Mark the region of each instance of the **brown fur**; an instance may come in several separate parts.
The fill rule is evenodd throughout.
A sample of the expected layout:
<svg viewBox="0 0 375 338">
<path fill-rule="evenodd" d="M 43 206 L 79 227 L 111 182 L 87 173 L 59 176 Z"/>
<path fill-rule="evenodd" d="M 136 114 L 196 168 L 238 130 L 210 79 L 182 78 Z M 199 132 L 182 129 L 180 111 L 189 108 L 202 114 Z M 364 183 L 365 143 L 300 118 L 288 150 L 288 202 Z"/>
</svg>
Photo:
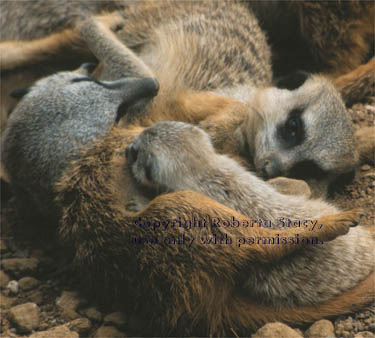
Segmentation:
<svg viewBox="0 0 375 338">
<path fill-rule="evenodd" d="M 40 39 L 25 42 L 23 41 L 7 41 L 0 43 L 0 52 L 1 96 L 1 116 L 0 133 L 4 130 L 8 116 L 18 101 L 17 99 L 10 97 L 9 93 L 15 89 L 27 87 L 31 85 L 38 79 L 53 73 L 59 70 L 72 70 L 78 68 L 83 62 L 97 62 L 97 59 L 87 47 L 77 31 L 73 29 L 67 29 L 60 33 L 56 33 Z M 122 19 L 117 15 L 112 15 L 104 14 L 96 17 L 102 23 L 114 30 L 118 29 L 119 24 L 122 23 Z"/>
<path fill-rule="evenodd" d="M 340 92 L 344 100 L 348 106 L 352 105 L 354 102 L 358 102 L 361 97 L 368 97 L 375 94 L 375 60 L 373 56 L 370 61 L 366 64 L 362 65 L 348 73 L 340 76 L 336 78 L 334 82 L 336 86 Z"/>
<path fill-rule="evenodd" d="M 272 47 L 274 70 L 277 75 L 285 74 L 295 69 L 300 69 L 312 72 L 323 72 L 333 77 L 340 76 L 353 70 L 366 62 L 369 56 L 373 54 L 373 47 L 375 30 L 374 25 L 374 3 L 370 1 L 353 0 L 345 1 L 338 0 L 330 1 L 303 1 L 293 0 L 281 1 L 276 0 L 272 1 L 250 1 L 246 3 L 256 14 L 262 27 L 267 33 Z"/>
<path fill-rule="evenodd" d="M 154 331 L 157 326 L 162 334 L 225 334 L 231 327 L 240 332 L 265 322 L 281 320 L 291 323 L 309 322 L 323 317 L 351 311 L 374 298 L 374 290 L 370 277 L 357 288 L 325 303 L 313 306 L 276 308 L 260 305 L 241 295 L 241 291 L 236 288 L 235 281 L 241 274 L 247 263 L 252 262 L 272 263 L 301 248 L 294 245 L 288 246 L 254 245 L 239 249 L 233 245 L 224 245 L 214 248 L 198 244 L 189 248 L 182 246 L 142 246 L 131 243 L 134 236 L 151 236 L 206 235 L 214 233 L 218 235 L 271 236 L 273 231 L 265 228 L 192 228 L 189 233 L 180 228 L 154 231 L 135 226 L 134 221 L 140 217 L 144 220 L 157 221 L 172 220 L 179 216 L 183 219 L 209 219 L 216 217 L 229 220 L 232 216 L 240 220 L 246 220 L 244 216 L 206 197 L 193 192 L 184 191 L 162 195 L 153 200 L 146 208 L 134 214 L 124 208 L 124 192 L 135 185 L 124 157 L 124 149 L 142 129 L 129 129 L 115 129 L 106 137 L 98 142 L 64 174 L 58 186 L 58 198 L 64 209 L 60 232 L 62 238 L 76 247 L 75 263 L 85 280 L 93 284 L 96 294 L 105 294 L 106 300 L 130 294 L 142 315 L 149 319 Z M 358 216 L 358 212 L 350 211 L 320 219 L 324 225 L 320 232 L 315 230 L 314 235 L 326 240 L 334 239 L 337 235 L 346 233 L 349 227 Z M 291 229 L 286 233 L 312 237 L 311 230 Z M 132 282 L 132 276 L 138 276 L 136 282 Z"/>
</svg>

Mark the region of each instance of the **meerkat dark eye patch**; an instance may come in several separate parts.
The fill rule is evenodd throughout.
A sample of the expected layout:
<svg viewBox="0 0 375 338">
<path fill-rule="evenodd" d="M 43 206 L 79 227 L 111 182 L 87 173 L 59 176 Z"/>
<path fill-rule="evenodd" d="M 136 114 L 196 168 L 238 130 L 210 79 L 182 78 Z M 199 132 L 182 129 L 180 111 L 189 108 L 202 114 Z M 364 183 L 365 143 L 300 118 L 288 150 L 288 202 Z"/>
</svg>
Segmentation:
<svg viewBox="0 0 375 338">
<path fill-rule="evenodd" d="M 9 92 L 9 95 L 14 98 L 17 99 L 19 99 L 26 95 L 30 90 L 30 88 L 18 88 L 20 89 L 15 89 Z"/>
<path fill-rule="evenodd" d="M 321 179 L 329 175 L 329 172 L 321 168 L 315 161 L 311 160 L 307 160 L 298 163 L 293 166 L 290 170 L 288 170 L 287 176 L 292 177 L 298 179 L 305 179 L 314 178 Z"/>
<path fill-rule="evenodd" d="M 303 85 L 310 76 L 310 74 L 306 72 L 302 71 L 297 71 L 292 73 L 277 80 L 276 81 L 275 86 L 280 89 L 284 89 L 293 90 L 298 88 Z"/>
<path fill-rule="evenodd" d="M 277 126 L 277 136 L 282 142 L 285 147 L 288 148 L 294 147 L 302 143 L 305 139 L 305 130 L 304 123 L 302 117 L 303 109 L 293 109 L 289 114 L 287 119 L 284 124 Z"/>
</svg>

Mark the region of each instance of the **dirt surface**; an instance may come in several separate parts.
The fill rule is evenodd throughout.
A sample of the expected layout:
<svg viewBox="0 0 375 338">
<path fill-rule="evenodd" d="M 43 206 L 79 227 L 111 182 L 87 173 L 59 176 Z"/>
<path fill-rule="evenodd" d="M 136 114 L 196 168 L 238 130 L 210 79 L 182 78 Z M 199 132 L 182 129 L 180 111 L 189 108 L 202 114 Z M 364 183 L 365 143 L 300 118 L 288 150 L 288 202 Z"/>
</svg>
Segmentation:
<svg viewBox="0 0 375 338">
<path fill-rule="evenodd" d="M 0 281 L 1 295 L 1 337 L 33 336 L 32 337 L 119 337 L 129 335 L 142 335 L 142 321 L 128 313 L 122 313 L 120 307 L 115 305 L 110 309 L 101 308 L 91 299 L 86 299 L 80 291 L 80 285 L 63 250 L 52 240 L 54 233 L 46 228 L 38 231 L 37 235 L 30 239 L 30 234 L 36 232 L 31 224 L 27 227 L 16 227 L 17 220 L 13 198 L 1 202 L 1 239 L 0 243 L 1 263 Z M 316 322 L 314 327 L 299 327 L 286 334 L 286 336 L 313 336 L 311 332 L 315 331 L 324 336 L 351 337 L 375 337 L 375 305 L 370 305 L 361 311 L 337 318 L 329 318 L 330 322 L 324 321 Z M 367 215 L 362 224 L 374 226 L 375 214 L 374 202 L 375 192 L 375 169 L 373 165 L 363 164 L 357 171 L 354 180 L 334 195 L 333 203 L 344 209 L 360 207 L 366 211 Z M 375 109 L 375 98 L 371 98 L 369 102 L 355 105 L 350 109 L 356 128 L 374 125 Z M 261 330 L 272 330 L 269 332 L 280 332 L 273 328 L 265 327 Z M 261 337 L 263 331 L 259 330 L 256 336 Z M 279 324 L 281 329 L 285 329 L 285 325 Z M 51 330 L 43 334 L 39 331 Z"/>
</svg>

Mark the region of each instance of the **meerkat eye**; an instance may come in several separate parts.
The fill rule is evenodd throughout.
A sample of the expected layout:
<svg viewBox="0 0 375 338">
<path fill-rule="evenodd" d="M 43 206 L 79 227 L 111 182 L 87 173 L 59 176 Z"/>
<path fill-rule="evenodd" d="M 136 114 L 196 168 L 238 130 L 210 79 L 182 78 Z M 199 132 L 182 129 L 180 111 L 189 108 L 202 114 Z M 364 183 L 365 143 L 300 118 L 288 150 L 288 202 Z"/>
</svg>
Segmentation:
<svg viewBox="0 0 375 338">
<path fill-rule="evenodd" d="M 71 80 L 72 83 L 87 81 L 93 82 L 95 80 L 92 77 L 88 76 L 80 76 L 82 77 L 78 77 Z"/>
<path fill-rule="evenodd" d="M 288 131 L 291 138 L 295 138 L 296 137 L 301 124 L 301 121 L 299 117 L 293 117 L 289 119 L 288 119 L 285 126 Z"/>
<path fill-rule="evenodd" d="M 293 109 L 290 113 L 286 122 L 282 125 L 278 127 L 278 134 L 279 138 L 281 138 L 283 142 L 286 147 L 293 147 L 302 143 L 305 137 L 304 125 L 301 117 L 302 111 L 301 109 Z"/>
</svg>

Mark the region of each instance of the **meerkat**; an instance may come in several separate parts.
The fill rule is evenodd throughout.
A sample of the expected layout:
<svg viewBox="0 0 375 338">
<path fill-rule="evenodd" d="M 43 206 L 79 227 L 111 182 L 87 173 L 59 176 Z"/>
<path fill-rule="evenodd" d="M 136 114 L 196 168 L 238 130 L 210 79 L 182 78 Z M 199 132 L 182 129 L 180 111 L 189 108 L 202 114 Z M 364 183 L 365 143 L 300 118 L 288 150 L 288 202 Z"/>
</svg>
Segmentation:
<svg viewBox="0 0 375 338">
<path fill-rule="evenodd" d="M 141 101 L 149 100 L 158 92 L 158 84 L 156 80 L 151 78 L 128 78 L 115 81 L 100 82 L 94 81 L 86 76 L 90 68 L 85 65 L 76 72 L 62 72 L 39 81 L 32 87 L 19 104 L 9 119 L 7 128 L 2 137 L 2 160 L 20 208 L 35 209 L 49 218 L 57 222 L 59 213 L 54 206 L 54 195 L 52 187 L 72 160 L 79 157 L 80 150 L 111 129 L 120 119 L 123 110 L 129 110 Z M 20 215 L 24 213 L 23 209 L 19 211 Z"/>
<path fill-rule="evenodd" d="M 365 74 L 363 70 L 355 71 L 373 55 L 374 31 L 374 4 L 369 1 L 363 1 L 353 0 L 344 2 L 340 1 L 302 1 L 289 0 L 287 1 L 241 1 L 249 11 L 254 12 L 262 28 L 266 33 L 272 49 L 272 59 L 273 71 L 276 77 L 287 74 L 297 69 L 306 71 L 324 73 L 334 79 L 352 71 L 352 78 L 346 77 L 345 89 L 351 89 L 358 94 L 357 100 L 372 94 L 372 86 L 365 86 L 366 91 L 360 90 L 374 72 L 374 66 L 369 64 Z M 1 16 L 2 34 L 1 41 L 12 40 L 25 40 L 38 39 L 60 31 L 64 28 L 71 28 L 75 20 L 79 18 L 82 11 L 88 14 L 96 14 L 102 10 L 111 11 L 119 9 L 126 14 L 129 8 L 137 7 L 140 3 L 128 1 L 113 1 L 101 0 L 94 3 L 82 0 L 71 3 L 58 4 L 54 1 L 43 1 L 39 0 L 24 6 L 15 6 L 10 0 L 3 3 Z M 343 91 L 345 103 L 351 104 L 350 95 L 346 98 L 347 91 Z M 48 53 L 41 52 L 45 59 L 57 59 Z M 73 57 L 70 61 L 73 69 L 77 66 Z M 33 56 L 29 54 L 31 63 L 38 62 L 38 58 L 33 61 Z M 62 68 L 67 62 L 59 59 Z M 47 62 L 39 60 L 40 68 Z M 166 16 L 170 15 L 170 10 L 164 10 Z M 42 75 L 35 74 L 34 79 Z M 50 13 L 47 18 L 46 12 Z M 43 20 L 38 19 L 43 16 Z"/>
<path fill-rule="evenodd" d="M 198 192 L 213 199 L 250 218 L 270 221 L 270 229 L 285 229 L 285 220 L 310 220 L 337 213 L 338 209 L 321 200 L 309 200 L 302 197 L 287 196 L 279 193 L 260 179 L 240 166 L 227 156 L 216 154 L 208 135 L 200 128 L 181 122 L 160 122 L 142 131 L 126 149 L 126 158 L 134 177 L 141 185 L 160 193 L 188 190 Z M 272 267 L 266 267 L 263 272 L 261 267 L 257 266 L 249 271 L 249 279 L 244 283 L 249 289 L 249 294 L 258 301 L 277 306 L 287 303 L 299 305 L 313 304 L 318 299 L 323 302 L 331 297 L 355 286 L 373 271 L 373 239 L 368 229 L 360 227 L 351 231 L 348 235 L 319 248 L 315 247 L 311 250 L 305 250 L 297 256 Z M 318 282 L 323 275 L 327 285 Z M 353 255 L 360 256 L 358 262 L 353 261 Z M 308 260 L 310 266 L 309 270 L 303 270 Z M 298 288 L 303 279 L 305 281 L 303 289 Z M 331 259 L 335 260 L 337 264 L 332 267 Z M 353 273 L 356 265 L 359 271 Z M 316 280 L 307 276 L 316 276 Z M 353 264 L 346 264 L 349 260 Z"/>
<path fill-rule="evenodd" d="M 301 323 L 350 311 L 363 305 L 374 297 L 372 250 L 373 237 L 366 228 L 358 227 L 335 239 L 325 232 L 332 229 L 329 214 L 339 212 L 335 207 L 322 201 L 281 195 L 228 157 L 215 153 L 207 134 L 197 127 L 178 122 L 160 122 L 144 130 L 131 127 L 114 129 L 90 148 L 65 171 L 57 185 L 57 198 L 63 211 L 60 231 L 63 240 L 74 245 L 76 250 L 74 261 L 83 278 L 93 286 L 96 295 L 104 293 L 107 299 L 126 299 L 127 303 L 135 304 L 149 324 L 152 334 L 227 335 L 231 327 L 241 334 L 265 322 L 278 321 Z M 295 228 L 301 238 L 326 237 L 328 241 L 317 247 L 256 243 L 252 245 L 240 244 L 250 238 L 288 236 L 293 229 L 281 226 L 279 217 L 292 218 L 319 218 L 318 222 L 324 224 L 319 231 L 301 233 L 307 228 Z M 138 212 L 130 212 L 124 202 L 123 192 L 130 178 L 137 188 L 158 196 Z M 252 220 L 274 220 L 275 227 L 242 227 L 233 224 L 235 218 L 241 223 Z M 200 240 L 211 236 L 234 239 L 232 243 L 208 246 Z M 184 228 L 184 224 L 205 220 L 210 224 L 218 220 L 225 225 Z M 190 244 L 168 245 L 164 238 L 184 238 Z M 346 213 L 341 213 L 342 220 L 346 225 L 345 233 L 353 218 Z M 139 237 L 156 241 L 150 244 L 136 242 Z M 182 227 L 177 226 L 178 220 L 182 222 Z"/>
<path fill-rule="evenodd" d="M 325 190 L 329 183 L 340 175 L 354 170 L 358 156 L 351 119 L 337 91 L 330 81 L 321 76 L 297 73 L 273 83 L 270 67 L 270 53 L 263 34 L 257 27 L 255 18 L 246 13 L 240 16 L 241 7 L 233 4 L 213 5 L 177 4 L 168 20 L 163 17 L 167 6 L 161 2 L 127 9 L 124 28 L 116 33 L 125 46 L 135 50 L 140 59 L 149 67 L 151 75 L 157 77 L 161 85 L 160 93 L 151 103 L 145 116 L 137 119 L 137 124 L 145 126 L 157 121 L 170 119 L 198 123 L 212 135 L 216 148 L 238 157 L 246 158 L 250 166 L 266 178 L 285 176 L 313 180 L 319 193 Z M 213 113 L 207 107 L 204 117 L 200 114 L 195 118 L 181 107 L 186 93 L 192 90 L 196 92 L 204 90 L 214 95 L 237 100 L 223 113 Z M 119 46 L 112 49 L 107 45 L 112 43 L 110 38 L 99 50 L 96 46 L 99 33 L 93 29 L 91 24 L 83 24 L 80 29 L 81 35 L 98 59 L 106 60 L 110 54 L 115 56 Z M 118 56 L 104 65 L 97 76 L 105 79 L 114 77 L 102 71 L 115 66 L 117 74 L 123 66 Z M 223 55 L 227 55 L 228 37 L 232 42 L 233 48 L 230 52 L 230 66 L 225 66 L 225 58 L 217 57 L 224 46 Z M 227 13 L 218 26 L 210 27 L 206 22 L 215 22 L 215 18 L 223 12 Z M 233 16 L 237 16 L 235 29 L 230 25 L 233 21 Z M 205 45 L 207 36 L 211 36 L 210 47 Z M 244 33 L 248 27 L 252 27 L 250 37 Z M 235 33 L 228 34 L 228 25 Z M 194 105 L 194 99 L 190 99 L 190 105 Z M 216 69 L 223 70 L 217 75 Z M 201 104 L 201 100 L 197 99 L 197 104 Z M 334 133 L 328 125 L 334 127 Z M 232 122 L 237 119 L 238 125 Z M 199 63 L 192 62 L 199 59 Z"/>
</svg>

